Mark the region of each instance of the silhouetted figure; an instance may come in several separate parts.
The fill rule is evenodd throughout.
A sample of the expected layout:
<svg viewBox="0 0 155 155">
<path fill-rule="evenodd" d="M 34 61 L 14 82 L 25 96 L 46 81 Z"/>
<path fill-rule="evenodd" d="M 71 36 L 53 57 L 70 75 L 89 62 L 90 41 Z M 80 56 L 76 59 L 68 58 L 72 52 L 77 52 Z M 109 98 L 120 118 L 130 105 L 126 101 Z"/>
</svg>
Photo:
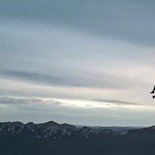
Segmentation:
<svg viewBox="0 0 155 155">
<path fill-rule="evenodd" d="M 153 89 L 150 93 L 153 94 L 155 93 L 155 85 Z M 154 100 L 155 96 L 155 95 L 152 96 Z"/>
</svg>

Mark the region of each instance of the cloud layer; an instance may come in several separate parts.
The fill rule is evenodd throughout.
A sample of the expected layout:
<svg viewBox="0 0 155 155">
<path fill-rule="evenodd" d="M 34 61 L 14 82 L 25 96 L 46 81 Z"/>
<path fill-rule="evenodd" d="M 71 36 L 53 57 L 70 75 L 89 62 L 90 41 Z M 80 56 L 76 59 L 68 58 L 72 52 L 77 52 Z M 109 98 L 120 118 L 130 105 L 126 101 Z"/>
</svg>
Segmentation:
<svg viewBox="0 0 155 155">
<path fill-rule="evenodd" d="M 153 112 L 149 113 L 154 103 L 152 97 L 149 93 L 153 88 L 155 76 L 154 70 L 155 66 L 154 58 L 155 45 L 154 47 L 155 37 L 154 29 L 155 25 L 155 3 L 151 0 L 146 1 L 120 0 L 116 1 L 112 0 L 108 1 L 82 0 L 77 1 L 67 0 L 64 1 L 60 0 L 33 0 L 29 1 L 23 0 L 16 0 L 12 1 L 6 0 L 0 2 L 0 85 L 0 95 L 6 97 L 0 97 L 1 107 L 5 109 L 0 110 L 2 120 L 12 118 L 13 114 L 17 113 L 15 118 L 20 117 L 24 120 L 28 120 L 28 116 L 23 117 L 22 113 L 37 109 L 39 112 L 31 115 L 35 121 L 45 117 L 49 119 L 52 115 L 56 120 L 83 123 L 87 123 L 90 119 L 101 124 L 102 117 L 107 122 L 119 124 L 146 124 L 145 121 L 152 123 L 151 116 L 154 116 Z M 137 117 L 128 118 L 124 117 L 124 114 L 135 114 Z M 78 108 L 77 116 L 73 115 Z"/>
<path fill-rule="evenodd" d="M 154 123 L 153 118 L 155 113 L 153 105 L 149 107 L 145 105 L 136 104 L 130 103 L 126 103 L 122 101 L 112 101 L 106 100 L 101 102 L 84 100 L 58 99 L 35 97 L 24 97 L 0 96 L 0 107 L 2 112 L 0 114 L 0 121 L 17 120 L 26 122 L 30 121 L 39 122 L 43 122 L 49 120 L 54 120 L 60 122 L 66 122 L 74 124 L 93 125 L 103 125 L 101 126 L 118 125 L 130 126 L 137 125 L 135 126 L 142 125 L 150 125 Z M 146 117 L 139 117 L 144 116 Z"/>
<path fill-rule="evenodd" d="M 116 1 L 114 0 L 104 1 L 98 0 L 97 2 L 94 0 L 84 0 L 76 1 L 68 0 L 64 1 L 60 0 L 43 0 L 45 1 L 37 0 L 33 0 L 30 2 L 25 0 L 21 1 L 20 0 L 10 1 L 6 0 L 1 2 L 0 9 L 0 13 L 3 18 L 7 18 L 30 21 L 29 20 L 42 23 L 53 24 L 65 25 L 78 28 L 78 29 L 101 35 L 108 36 L 125 40 L 132 42 L 136 42 L 142 44 L 150 45 L 154 45 L 155 38 L 155 34 L 153 30 L 155 25 L 154 9 L 155 3 L 151 0 L 146 1 L 144 0 L 143 1 L 137 0 L 138 1 L 130 0 L 123 1 L 121 0 Z"/>
</svg>

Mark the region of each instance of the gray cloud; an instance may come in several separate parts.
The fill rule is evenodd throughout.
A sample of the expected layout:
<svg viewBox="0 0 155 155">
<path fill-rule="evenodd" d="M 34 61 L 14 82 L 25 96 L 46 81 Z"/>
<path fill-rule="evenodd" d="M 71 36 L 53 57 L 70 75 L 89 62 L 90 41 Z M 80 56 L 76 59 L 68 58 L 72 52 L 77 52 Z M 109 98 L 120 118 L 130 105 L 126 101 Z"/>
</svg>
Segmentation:
<svg viewBox="0 0 155 155">
<path fill-rule="evenodd" d="M 1 73 L 1 74 L 9 76 L 14 77 L 21 79 L 33 81 L 46 83 L 56 85 L 65 85 L 69 85 L 69 83 L 67 84 L 67 82 L 64 78 L 52 75 L 46 75 L 33 72 L 19 71 L 8 70 L 4 71 L 4 69 Z"/>
<path fill-rule="evenodd" d="M 58 107 L 59 103 L 52 102 L 51 104 L 46 104 L 46 102 L 43 102 L 37 99 L 38 98 L 33 98 L 25 97 L 25 100 L 20 100 L 23 98 L 19 97 L 10 97 L 6 96 L 4 97 L 0 97 L 0 101 L 3 100 L 7 105 L 11 105 L 11 101 L 12 99 L 13 106 L 1 107 L 0 110 L 0 121 L 8 121 L 13 120 L 28 122 L 28 121 L 41 122 L 52 120 L 60 122 L 65 122 L 74 124 L 95 125 L 100 126 L 98 125 L 107 126 L 107 125 L 111 126 L 116 125 L 116 126 L 120 125 L 127 126 L 132 125 L 130 126 L 137 125 L 149 125 L 153 123 L 154 121 L 155 112 L 154 108 L 149 109 L 149 111 L 144 111 L 140 109 L 136 109 L 136 111 L 133 109 L 119 108 L 115 109 L 111 108 L 91 108 L 93 109 L 72 108 L 63 106 L 59 106 Z M 22 102 L 25 102 L 25 104 L 18 104 Z M 39 105 L 38 102 L 42 102 Z"/>
<path fill-rule="evenodd" d="M 76 1 L 68 0 L 62 1 L 64 0 L 31 0 L 31 2 L 26 0 L 16 0 L 12 1 L 6 0 L 0 2 L 0 16 L 4 18 L 9 18 L 23 20 L 29 20 L 43 23 L 54 24 L 66 25 L 78 28 L 85 31 L 97 34 L 103 36 L 107 36 L 121 39 L 129 41 L 135 43 L 150 45 L 154 45 L 155 37 L 155 33 L 153 30 L 155 26 L 155 15 L 154 17 L 155 9 L 155 2 L 152 0 L 136 0 L 138 1 L 132 0 L 125 0 L 127 1 L 119 0 L 118 1 L 112 0 L 105 1 L 97 0 L 99 1 L 93 0 L 82 0 Z"/>
<path fill-rule="evenodd" d="M 154 29 L 155 25 L 155 0 L 71 0 L 21 0 L 2 0 L 0 3 L 0 81 L 0 93 L 6 97 L 0 97 L 0 120 L 11 119 L 16 119 L 20 118 L 24 120 L 33 119 L 36 121 L 44 120 L 44 117 L 49 120 L 53 117 L 63 122 L 69 119 L 71 122 L 88 123 L 92 119 L 92 124 L 97 123 L 103 124 L 104 120 L 108 124 L 145 124 L 150 122 L 154 122 L 154 109 L 148 105 L 154 104 L 149 93 L 153 86 L 155 77 L 154 66 L 154 51 L 155 33 Z M 89 102 L 92 98 L 96 100 L 98 106 L 111 103 L 117 107 L 116 109 L 92 108 L 77 109 L 76 107 L 68 107 L 67 101 L 65 106 L 57 106 L 65 104 L 51 99 L 49 105 L 45 99 L 41 100 L 41 96 L 47 97 L 68 99 L 71 103 L 71 99 L 79 100 Z M 140 109 L 129 108 L 122 105 L 140 105 L 137 103 L 144 103 L 144 106 L 138 106 Z M 22 97 L 19 96 L 40 96 L 40 98 Z M 7 97 L 14 95 L 20 97 Z M 80 103 L 76 101 L 74 105 Z M 92 106 L 96 102 L 91 102 Z M 87 119 L 84 117 L 88 114 Z M 83 116 L 80 115 L 83 111 Z"/>
<path fill-rule="evenodd" d="M 78 104 L 73 106 L 71 102 L 70 104 L 70 100 L 65 100 L 61 101 L 58 99 L 47 98 L 29 97 L 16 97 L 4 96 L 0 96 L 0 104 L 5 105 L 12 106 L 20 109 L 34 111 L 49 111 L 53 108 L 55 109 L 63 107 L 65 110 L 65 107 L 71 107 L 74 109 L 76 109 L 77 107 L 81 107 Z M 137 103 L 124 101 L 116 100 L 98 99 L 94 99 L 96 100 L 81 100 L 79 103 L 79 104 L 83 102 L 84 107 L 87 108 L 94 107 L 94 108 L 100 106 L 100 108 L 104 108 L 102 107 L 102 103 L 107 106 L 112 104 L 116 106 L 123 106 L 130 105 L 134 106 L 135 105 L 144 106 L 144 104 Z M 101 105 L 99 105 L 95 106 L 96 102 L 101 103 Z M 86 103 L 90 101 L 94 101 L 96 101 L 92 104 L 91 102 L 90 103 Z M 77 102 L 76 100 L 72 100 L 73 104 Z"/>
<path fill-rule="evenodd" d="M 31 106 L 31 103 L 33 108 L 33 104 L 43 104 L 43 105 L 48 103 L 48 101 L 43 101 L 45 100 L 35 97 L 36 98 L 26 97 L 14 97 L 4 96 L 0 96 L 0 104 L 11 105 L 23 105 L 30 104 Z M 62 103 L 53 99 L 50 99 L 50 103 L 56 105 L 61 105 Z"/>
<path fill-rule="evenodd" d="M 55 86 L 59 86 L 76 87 L 97 88 L 116 89 L 124 89 L 133 84 L 133 82 L 128 79 L 126 79 L 122 77 L 117 77 L 106 74 L 102 75 L 101 79 L 100 81 L 96 80 L 98 79 L 97 74 L 95 78 L 94 79 L 93 74 L 89 73 L 79 72 L 82 76 L 79 77 L 78 75 L 68 75 L 68 76 L 61 74 L 63 75 L 52 75 L 52 73 L 48 74 L 32 72 L 23 71 L 15 70 L 0 70 L 0 75 L 9 77 L 10 78 L 15 78 L 23 80 L 26 80 L 35 83 L 45 84 Z M 121 82 L 124 81 L 123 83 Z M 126 84 L 125 82 L 126 80 Z"/>
<path fill-rule="evenodd" d="M 111 103 L 117 105 L 144 105 L 144 104 L 133 102 L 124 101 L 120 100 L 116 100 L 106 99 L 95 99 L 92 101 L 102 102 L 106 103 L 104 102 L 109 103 Z"/>
</svg>

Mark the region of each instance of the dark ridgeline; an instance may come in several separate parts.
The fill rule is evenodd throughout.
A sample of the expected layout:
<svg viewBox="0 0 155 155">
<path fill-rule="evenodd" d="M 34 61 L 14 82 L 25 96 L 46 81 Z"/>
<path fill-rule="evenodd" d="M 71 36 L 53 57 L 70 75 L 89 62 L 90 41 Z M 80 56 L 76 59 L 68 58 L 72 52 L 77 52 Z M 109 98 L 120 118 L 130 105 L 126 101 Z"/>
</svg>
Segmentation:
<svg viewBox="0 0 155 155">
<path fill-rule="evenodd" d="M 12 122 L 0 123 L 0 155 L 155 155 L 155 128 L 154 126 L 146 128 L 115 128 L 93 127 L 77 127 L 72 125 L 66 124 L 60 124 L 50 121 L 50 122 L 39 124 L 30 123 L 24 124 L 20 122 Z"/>
</svg>

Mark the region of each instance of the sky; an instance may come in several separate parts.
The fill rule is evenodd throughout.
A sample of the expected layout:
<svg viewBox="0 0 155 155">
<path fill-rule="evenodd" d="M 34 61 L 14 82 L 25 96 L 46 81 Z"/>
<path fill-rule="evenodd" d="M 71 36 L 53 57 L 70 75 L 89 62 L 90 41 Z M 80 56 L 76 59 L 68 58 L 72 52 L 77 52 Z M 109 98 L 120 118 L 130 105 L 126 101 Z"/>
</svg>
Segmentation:
<svg viewBox="0 0 155 155">
<path fill-rule="evenodd" d="M 150 94 L 155 83 L 155 33 L 154 29 L 155 25 L 155 1 L 151 0 L 58 0 L 33 0 L 29 1 L 25 0 L 0 0 L 0 121 L 20 121 L 27 122 L 31 121 L 38 122 L 43 122 L 51 120 L 61 123 L 66 123 L 99 126 L 149 126 L 155 124 L 155 102 Z"/>
</svg>

